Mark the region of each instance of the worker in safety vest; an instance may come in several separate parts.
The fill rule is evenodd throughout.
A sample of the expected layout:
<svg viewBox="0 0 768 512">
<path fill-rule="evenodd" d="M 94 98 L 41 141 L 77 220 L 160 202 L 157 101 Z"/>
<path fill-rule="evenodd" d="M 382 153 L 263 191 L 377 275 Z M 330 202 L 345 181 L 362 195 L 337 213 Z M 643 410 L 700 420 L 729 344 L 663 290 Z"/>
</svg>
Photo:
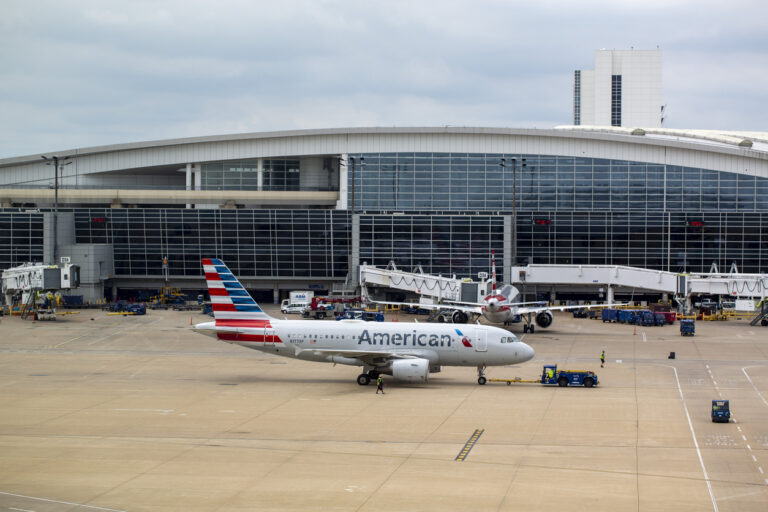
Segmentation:
<svg viewBox="0 0 768 512">
<path fill-rule="evenodd" d="M 603 350 L 600 357 L 601 363 L 601 367 L 604 367 L 605 357 L 605 351 Z"/>
<path fill-rule="evenodd" d="M 377 387 L 376 394 L 378 394 L 380 390 L 382 394 L 386 394 L 385 393 L 383 389 L 383 379 L 380 374 L 377 379 Z"/>
<path fill-rule="evenodd" d="M 550 381 L 554 376 L 554 370 L 553 368 L 549 368 L 547 371 L 547 377 Z"/>
</svg>

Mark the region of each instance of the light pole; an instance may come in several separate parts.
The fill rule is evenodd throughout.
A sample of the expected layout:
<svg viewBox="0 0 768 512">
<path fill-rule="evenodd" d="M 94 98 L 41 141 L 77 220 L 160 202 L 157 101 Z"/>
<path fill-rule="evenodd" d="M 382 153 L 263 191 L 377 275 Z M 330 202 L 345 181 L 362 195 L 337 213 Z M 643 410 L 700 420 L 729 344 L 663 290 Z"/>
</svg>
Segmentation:
<svg viewBox="0 0 768 512">
<path fill-rule="evenodd" d="M 517 265 L 517 220 L 516 197 L 516 172 L 517 158 L 511 158 L 513 179 L 513 191 L 512 208 L 513 212 L 512 233 L 512 264 Z M 521 168 L 526 169 L 526 158 L 521 158 Z M 500 167 L 505 168 L 506 166 L 506 158 L 501 158 Z"/>
<path fill-rule="evenodd" d="M 47 157 L 42 155 L 41 158 L 46 161 L 46 165 L 51 165 L 51 160 L 53 163 L 55 172 L 54 189 L 54 218 L 53 229 L 54 233 L 53 250 L 53 264 L 57 264 L 57 245 L 58 241 L 57 234 L 58 212 L 58 179 L 59 161 L 69 160 L 70 156 L 60 158 L 57 156 Z M 71 162 L 67 162 L 60 165 L 62 166 L 71 164 Z"/>
<path fill-rule="evenodd" d="M 351 211 L 354 215 L 355 192 L 355 164 L 356 158 L 350 155 L 349 160 L 351 164 L 351 171 L 352 175 L 351 186 L 350 196 L 351 202 Z"/>
<path fill-rule="evenodd" d="M 355 209 L 355 179 L 356 175 L 355 170 L 356 158 L 350 155 L 349 160 L 351 163 L 352 182 L 351 191 L 350 198 L 351 196 L 351 211 L 354 215 Z M 364 163 L 364 157 L 360 157 L 361 168 Z"/>
</svg>

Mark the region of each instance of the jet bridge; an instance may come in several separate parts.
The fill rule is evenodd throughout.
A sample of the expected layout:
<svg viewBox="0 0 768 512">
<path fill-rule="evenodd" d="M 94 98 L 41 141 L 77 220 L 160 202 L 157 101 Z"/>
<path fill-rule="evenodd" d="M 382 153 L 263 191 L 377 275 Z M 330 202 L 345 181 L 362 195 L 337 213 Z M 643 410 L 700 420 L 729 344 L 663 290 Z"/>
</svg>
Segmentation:
<svg viewBox="0 0 768 512">
<path fill-rule="evenodd" d="M 735 272 L 723 273 L 702 273 L 680 274 L 670 272 L 632 267 L 607 265 L 535 265 L 515 266 L 511 267 L 512 284 L 519 283 L 525 285 L 549 285 L 555 287 L 606 288 L 606 302 L 613 302 L 613 294 L 616 289 L 656 292 L 672 295 L 688 300 L 695 295 L 718 295 L 749 298 L 765 298 L 768 293 L 768 274 L 747 274 Z"/>
<path fill-rule="evenodd" d="M 360 284 L 363 289 L 367 286 L 381 286 L 422 295 L 427 302 L 454 301 L 471 302 L 475 303 L 480 301 L 486 294 L 487 281 L 475 282 L 468 279 L 459 279 L 454 275 L 450 277 L 438 276 L 424 273 L 420 266 L 416 268 L 414 272 L 408 272 L 397 269 L 393 261 L 384 269 L 365 264 L 360 266 Z M 487 278 L 487 274 L 482 273 L 481 278 Z"/>
</svg>

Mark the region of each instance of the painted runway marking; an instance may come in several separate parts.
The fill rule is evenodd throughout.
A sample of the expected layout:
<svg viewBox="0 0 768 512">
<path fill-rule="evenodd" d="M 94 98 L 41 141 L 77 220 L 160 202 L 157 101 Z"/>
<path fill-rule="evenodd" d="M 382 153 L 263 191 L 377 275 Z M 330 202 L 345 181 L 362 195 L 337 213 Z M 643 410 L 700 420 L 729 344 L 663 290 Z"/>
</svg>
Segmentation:
<svg viewBox="0 0 768 512">
<path fill-rule="evenodd" d="M 110 409 L 111 411 L 128 412 L 159 412 L 165 414 L 167 414 L 175 411 L 176 410 L 158 409 L 152 409 L 130 408 L 120 408 L 116 409 Z"/>
<path fill-rule="evenodd" d="M 87 333 L 80 336 L 67 340 L 56 345 L 50 345 L 45 348 L 54 348 L 52 349 L 58 348 L 70 342 L 75 341 L 84 337 L 88 334 Z"/>
<path fill-rule="evenodd" d="M 467 456 L 478 440 L 483 433 L 485 429 L 476 429 L 473 434 L 469 439 L 455 459 L 455 461 L 464 461 Z"/>
<path fill-rule="evenodd" d="M 10 496 L 18 497 L 35 500 L 51 503 L 55 503 L 71 505 L 79 507 L 87 508 L 106 511 L 115 512 L 126 512 L 126 511 L 117 509 L 107 508 L 76 503 L 70 502 L 36 497 L 5 492 L 0 491 L 0 494 Z"/>
<path fill-rule="evenodd" d="M 752 380 L 747 373 L 746 370 L 747 367 L 743 367 L 742 371 L 750 383 L 765 405 L 768 406 L 768 403 L 765 398 L 755 385 Z"/>
<path fill-rule="evenodd" d="M 764 473 L 763 469 L 761 468 L 763 467 L 758 467 L 759 472 L 762 474 Z"/>
<path fill-rule="evenodd" d="M 679 380 L 677 369 L 673 367 L 677 385 L 688 423 L 691 434 L 703 473 L 713 506 L 715 512 L 719 511 L 713 492 L 712 487 L 703 459 L 692 423 Z"/>
<path fill-rule="evenodd" d="M 757 462 L 756 456 L 754 455 L 751 456 L 754 462 Z"/>
<path fill-rule="evenodd" d="M 30 510 L 26 509 L 18 509 L 20 508 L 9 507 L 9 510 L 13 510 L 23 512 L 37 512 L 35 511 Z"/>
</svg>

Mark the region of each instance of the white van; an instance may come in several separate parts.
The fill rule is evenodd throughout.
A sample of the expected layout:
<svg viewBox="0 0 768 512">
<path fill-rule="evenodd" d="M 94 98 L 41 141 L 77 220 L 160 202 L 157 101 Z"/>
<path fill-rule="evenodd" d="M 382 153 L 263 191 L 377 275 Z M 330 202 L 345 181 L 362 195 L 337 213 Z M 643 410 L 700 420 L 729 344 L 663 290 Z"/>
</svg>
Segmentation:
<svg viewBox="0 0 768 512">
<path fill-rule="evenodd" d="M 281 304 L 281 312 L 284 314 L 301 314 L 305 307 L 309 306 L 314 295 L 314 291 L 291 291 L 289 294 L 289 298 L 282 301 Z"/>
<path fill-rule="evenodd" d="M 290 303 L 290 299 L 284 299 L 281 304 L 281 312 L 284 314 L 301 314 L 305 308 L 309 304 L 303 303 Z"/>
</svg>

